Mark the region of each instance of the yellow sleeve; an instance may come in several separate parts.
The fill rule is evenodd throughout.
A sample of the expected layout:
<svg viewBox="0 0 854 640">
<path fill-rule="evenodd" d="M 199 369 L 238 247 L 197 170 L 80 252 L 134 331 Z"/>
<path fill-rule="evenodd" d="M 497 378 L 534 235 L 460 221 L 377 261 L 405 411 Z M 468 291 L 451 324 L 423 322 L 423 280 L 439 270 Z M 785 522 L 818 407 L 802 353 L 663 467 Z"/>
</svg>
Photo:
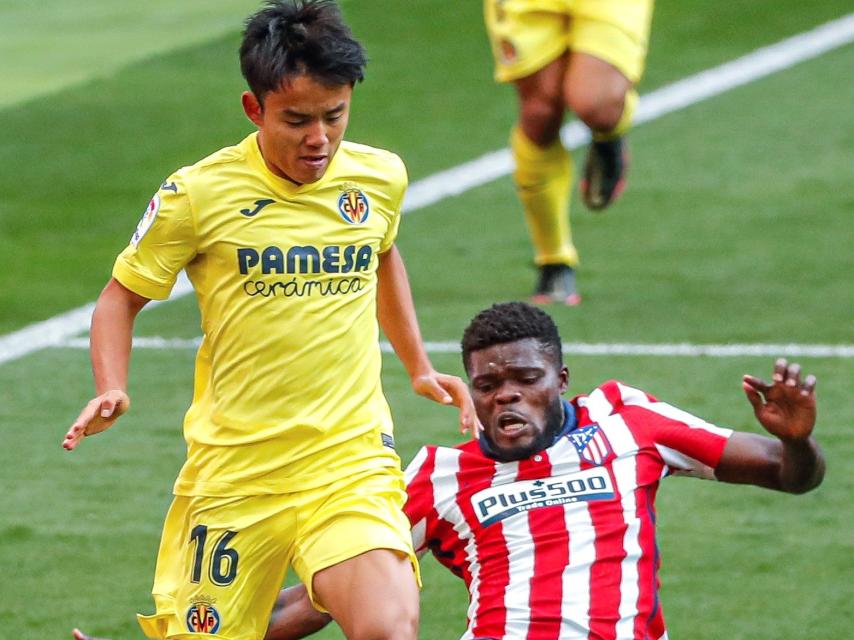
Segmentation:
<svg viewBox="0 0 854 640">
<path fill-rule="evenodd" d="M 168 298 L 178 274 L 195 256 L 198 242 L 192 212 L 191 202 L 181 177 L 173 174 L 161 186 L 150 202 L 131 239 L 129 246 L 117 257 L 112 273 L 113 277 L 130 290 L 147 298 L 160 300 Z"/>
<path fill-rule="evenodd" d="M 408 176 L 406 168 L 402 160 L 398 156 L 393 155 L 395 163 L 392 167 L 393 178 L 390 182 L 390 189 L 394 192 L 391 194 L 392 212 L 392 217 L 385 235 L 381 243 L 379 251 L 381 253 L 388 251 L 393 245 L 398 234 L 404 197 L 408 183 Z"/>
</svg>

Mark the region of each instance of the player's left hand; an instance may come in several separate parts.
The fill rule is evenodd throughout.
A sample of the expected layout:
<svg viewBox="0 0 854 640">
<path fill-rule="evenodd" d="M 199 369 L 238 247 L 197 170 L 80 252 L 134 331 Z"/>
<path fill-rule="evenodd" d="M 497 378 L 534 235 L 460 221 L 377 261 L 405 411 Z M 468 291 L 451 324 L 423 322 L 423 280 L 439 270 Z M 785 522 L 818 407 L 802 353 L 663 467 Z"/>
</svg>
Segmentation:
<svg viewBox="0 0 854 640">
<path fill-rule="evenodd" d="M 458 406 L 460 413 L 460 433 L 471 433 L 472 437 L 477 437 L 482 430 L 482 426 L 477 417 L 472 399 L 467 385 L 462 379 L 456 376 L 444 374 L 432 370 L 428 372 L 417 376 L 412 380 L 412 386 L 416 393 L 442 404 Z"/>
<path fill-rule="evenodd" d="M 796 363 L 788 364 L 785 358 L 780 358 L 775 362 L 772 383 L 747 375 L 743 377 L 743 388 L 759 422 L 768 432 L 783 440 L 803 440 L 809 437 L 815 425 L 816 417 L 815 376 L 809 375 L 801 380 L 801 367 Z"/>
</svg>

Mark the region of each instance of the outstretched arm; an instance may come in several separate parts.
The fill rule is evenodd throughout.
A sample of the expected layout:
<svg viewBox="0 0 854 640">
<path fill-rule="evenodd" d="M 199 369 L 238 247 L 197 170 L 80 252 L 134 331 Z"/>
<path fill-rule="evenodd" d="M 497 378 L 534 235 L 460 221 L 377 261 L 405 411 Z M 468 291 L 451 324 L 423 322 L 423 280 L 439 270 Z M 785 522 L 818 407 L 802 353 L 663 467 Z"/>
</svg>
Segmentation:
<svg viewBox="0 0 854 640">
<path fill-rule="evenodd" d="M 100 295 L 93 314 L 90 335 L 90 352 L 96 391 L 96 396 L 85 407 L 66 433 L 63 443 L 65 449 L 72 450 L 88 435 L 93 435 L 109 428 L 130 407 L 130 400 L 127 394 L 127 381 L 131 347 L 133 324 L 137 314 L 149 300 L 127 289 L 116 280 L 111 279 Z"/>
<path fill-rule="evenodd" d="M 460 408 L 460 425 L 463 432 L 470 431 L 474 436 L 480 427 L 466 383 L 459 377 L 436 372 L 425 351 L 416 317 L 407 275 L 403 261 L 396 247 L 392 246 L 390 250 L 379 256 L 377 310 L 379 323 L 409 375 L 414 390 L 421 395 L 443 404 L 453 404 Z"/>
<path fill-rule="evenodd" d="M 772 383 L 751 376 L 745 375 L 742 386 L 759 422 L 774 438 L 740 432 L 730 437 L 715 473 L 720 481 L 755 485 L 791 493 L 804 493 L 819 485 L 824 477 L 825 463 L 820 448 L 812 436 L 816 418 L 815 377 L 811 375 L 802 380 L 800 366 L 794 363 L 789 365 L 785 359 L 775 361 Z"/>
</svg>

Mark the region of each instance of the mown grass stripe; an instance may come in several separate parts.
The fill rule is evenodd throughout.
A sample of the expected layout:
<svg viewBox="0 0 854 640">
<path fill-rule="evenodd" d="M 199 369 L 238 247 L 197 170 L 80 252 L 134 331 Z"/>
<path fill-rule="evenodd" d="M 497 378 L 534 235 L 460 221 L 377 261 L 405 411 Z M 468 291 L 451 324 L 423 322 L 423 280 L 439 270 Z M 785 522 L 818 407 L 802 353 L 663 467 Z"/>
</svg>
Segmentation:
<svg viewBox="0 0 854 640">
<path fill-rule="evenodd" d="M 854 41 L 854 12 L 845 16 L 708 70 L 698 73 L 649 93 L 641 99 L 635 124 L 648 122 L 800 63 Z M 408 213 L 433 205 L 446 198 L 455 196 L 509 174 L 513 167 L 509 149 L 504 148 L 415 182 L 409 187 L 404 209 Z M 0 365 L 44 348 L 56 345 L 88 328 L 94 302 L 90 303 L 45 321 L 35 323 L 0 337 Z M 562 129 L 563 142 L 571 149 L 586 143 L 589 134 L 579 122 L 571 122 Z M 171 294 L 170 301 L 183 296 L 192 290 L 183 276 Z"/>
</svg>

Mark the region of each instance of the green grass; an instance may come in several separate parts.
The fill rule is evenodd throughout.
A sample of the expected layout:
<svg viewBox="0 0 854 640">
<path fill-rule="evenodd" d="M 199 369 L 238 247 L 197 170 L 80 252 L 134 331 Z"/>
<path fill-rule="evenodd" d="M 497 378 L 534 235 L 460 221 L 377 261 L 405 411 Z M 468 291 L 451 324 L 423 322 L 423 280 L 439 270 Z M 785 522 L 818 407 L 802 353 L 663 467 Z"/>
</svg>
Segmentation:
<svg viewBox="0 0 854 640">
<path fill-rule="evenodd" d="M 143 3 L 130 3 L 119 0 L 88 0 L 84 2 L 62 2 L 55 0 L 36 3 L 25 0 L 4 0 L 0 13 L 0 60 L 5 60 L 0 107 L 35 99 L 97 77 L 112 75 L 128 64 L 228 32 L 259 4 L 252 0 L 183 0 L 177 3 L 166 0 L 147 0 Z"/>
<path fill-rule="evenodd" d="M 845 119 L 854 95 L 849 78 L 854 49 L 850 46 L 636 129 L 631 135 L 633 159 L 630 187 L 623 200 L 602 216 L 573 205 L 573 229 L 583 260 L 578 279 L 586 301 L 581 307 L 552 309 L 565 340 L 596 342 L 854 342 L 850 322 L 854 315 L 850 167 L 854 136 Z M 93 79 L 0 110 L 0 335 L 92 300 L 106 281 L 115 254 L 125 245 L 148 198 L 166 174 L 249 132 L 237 99 L 243 86 L 236 66 L 240 2 L 217 3 L 198 31 L 125 67 L 133 41 L 121 16 L 91 23 L 92 45 L 111 50 Z M 114 429 L 69 455 L 58 447 L 62 435 L 92 391 L 86 353 L 80 350 L 49 349 L 0 366 L 0 480 L 2 484 L 0 622 L 3 637 L 22 639 L 62 638 L 75 625 L 118 640 L 140 636 L 132 613 L 150 611 L 149 592 L 160 528 L 183 452 L 179 426 L 191 394 L 193 353 L 186 351 L 137 351 L 130 376 L 134 410 Z M 819 376 L 819 436 L 828 458 L 828 477 L 819 490 L 802 498 L 681 479 L 666 480 L 659 496 L 659 544 L 663 554 L 662 601 L 672 637 L 692 640 L 842 638 L 849 636 L 854 568 L 850 482 L 853 473 L 851 359 L 804 359 L 805 367 Z M 416 179 L 503 146 L 516 109 L 511 91 L 494 83 L 478 2 L 423 1 L 396 12 L 377 0 L 344 3 L 347 14 L 372 55 L 368 80 L 357 89 L 350 138 L 398 150 Z M 399 242 L 409 269 L 423 331 L 428 340 L 456 340 L 469 317 L 491 302 L 527 296 L 535 276 L 522 221 L 509 179 L 502 179 L 405 217 Z M 645 91 L 845 14 L 851 5 L 842 1 L 722 3 L 666 0 L 657 4 Z M 770 358 L 571 357 L 571 394 L 585 391 L 607 378 L 617 377 L 720 424 L 756 430 L 738 382 L 742 373 L 768 374 Z M 384 384 L 395 415 L 400 453 L 405 461 L 425 442 L 456 442 L 454 412 L 413 396 L 398 361 L 385 357 Z M 429 559 L 424 562 L 422 637 L 429 640 L 456 638 L 464 628 L 466 600 L 461 583 Z M 141 315 L 137 334 L 191 337 L 199 333 L 195 301 L 185 298 Z M 0 6 L 0 50 L 22 39 L 30 6 L 17 2 Z M 67 49 L 70 69 L 78 52 L 58 41 L 26 64 L 56 66 L 56 50 Z M 436 367 L 460 374 L 457 356 L 436 355 Z M 74 2 L 82 19 L 96 5 Z M 68 30 L 87 32 L 85 19 Z M 342 638 L 333 628 L 318 638 Z M 155 24 L 158 4 L 147 15 Z"/>
</svg>

